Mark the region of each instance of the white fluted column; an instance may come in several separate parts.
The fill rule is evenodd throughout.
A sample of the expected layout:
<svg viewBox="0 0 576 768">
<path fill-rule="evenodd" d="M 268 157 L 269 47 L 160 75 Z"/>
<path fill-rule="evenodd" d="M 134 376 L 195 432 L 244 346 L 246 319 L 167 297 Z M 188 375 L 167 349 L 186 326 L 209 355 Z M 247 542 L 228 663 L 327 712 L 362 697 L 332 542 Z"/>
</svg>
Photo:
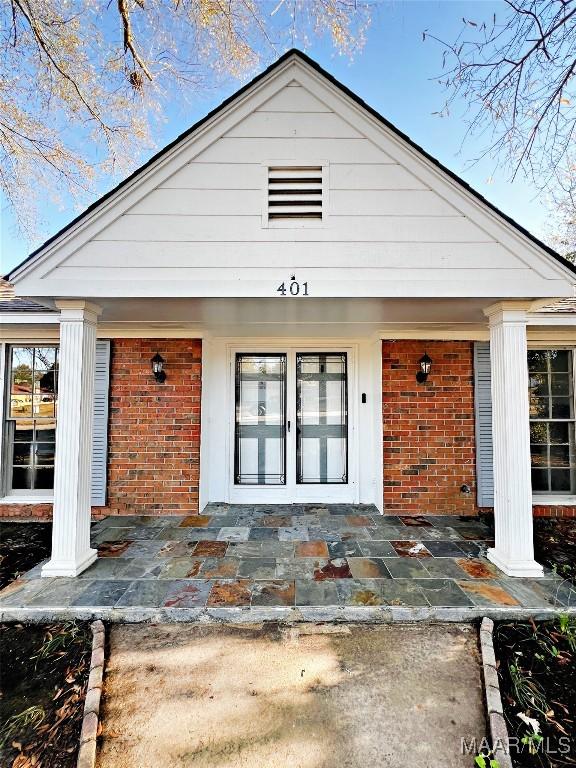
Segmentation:
<svg viewBox="0 0 576 768">
<path fill-rule="evenodd" d="M 494 489 L 495 547 L 488 550 L 488 558 L 508 576 L 538 577 L 543 575 L 542 568 L 534 559 L 531 475 L 526 320 L 526 306 L 513 302 L 503 302 L 489 308 L 485 313 L 489 317 L 490 337 Z"/>
<path fill-rule="evenodd" d="M 55 303 L 60 310 L 60 334 L 58 404 L 54 491 L 52 547 L 51 560 L 42 568 L 42 576 L 76 576 L 88 567 L 97 557 L 97 551 L 90 548 L 91 490 L 91 458 L 96 336 L 97 319 L 101 309 L 87 301 L 63 300 Z"/>
</svg>

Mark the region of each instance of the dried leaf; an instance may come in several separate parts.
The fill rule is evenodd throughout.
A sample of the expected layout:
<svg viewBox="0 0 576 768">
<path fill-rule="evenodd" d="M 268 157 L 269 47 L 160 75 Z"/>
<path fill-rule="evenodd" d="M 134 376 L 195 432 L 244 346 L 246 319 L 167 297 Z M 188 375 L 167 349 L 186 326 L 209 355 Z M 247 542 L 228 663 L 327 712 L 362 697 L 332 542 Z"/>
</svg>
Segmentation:
<svg viewBox="0 0 576 768">
<path fill-rule="evenodd" d="M 559 731 L 567 736 L 569 735 L 567 731 L 566 731 L 561 724 L 554 720 L 553 719 L 552 721 L 550 721 Z"/>
</svg>

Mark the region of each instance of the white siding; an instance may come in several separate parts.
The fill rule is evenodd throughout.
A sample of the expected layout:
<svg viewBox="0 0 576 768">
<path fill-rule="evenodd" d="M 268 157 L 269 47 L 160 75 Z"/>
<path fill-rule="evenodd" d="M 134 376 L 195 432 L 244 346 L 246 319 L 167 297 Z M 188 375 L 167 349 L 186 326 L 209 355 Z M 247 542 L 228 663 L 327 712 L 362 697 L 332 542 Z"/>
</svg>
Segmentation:
<svg viewBox="0 0 576 768">
<path fill-rule="evenodd" d="M 244 104 L 243 118 L 226 122 L 212 141 L 204 137 L 194 152 L 194 140 L 181 160 L 120 215 L 92 231 L 89 240 L 46 267 L 45 278 L 59 286 L 55 293 L 69 295 L 91 288 L 90 295 L 274 296 L 278 284 L 298 268 L 300 281 L 308 280 L 313 296 L 420 296 L 429 294 L 452 296 L 501 296 L 548 295 L 560 295 L 561 280 L 553 264 L 523 254 L 510 237 L 499 240 L 482 216 L 471 215 L 470 203 L 436 180 L 425 161 L 407 161 L 396 139 L 375 140 L 373 124 L 343 106 L 323 84 L 303 88 L 293 79 L 256 97 L 252 108 Z M 325 177 L 322 221 L 266 223 L 265 213 L 267 166 L 283 164 L 324 165 Z M 36 284 L 30 284 L 30 296 L 38 290 Z"/>
<path fill-rule="evenodd" d="M 318 268 L 344 268 L 354 265 L 354 269 L 385 267 L 389 269 L 401 268 L 420 270 L 433 264 L 441 275 L 446 270 L 473 269 L 481 270 L 522 269 L 522 262 L 510 254 L 498 243 L 420 243 L 380 242 L 364 243 L 360 254 L 357 242 L 316 242 L 308 240 L 297 242 L 276 242 L 272 249 L 267 242 L 146 242 L 129 240 L 121 241 L 91 242 L 80 251 L 72 255 L 60 269 L 75 267 L 91 269 L 95 263 L 100 268 L 141 268 L 143 264 L 154 264 L 157 269 L 190 267 L 203 264 L 215 268 L 262 267 L 284 267 L 288 264 L 295 268 L 308 266 L 312 263 Z"/>
<path fill-rule="evenodd" d="M 332 216 L 326 227 L 291 227 L 288 223 L 284 228 L 270 229 L 261 227 L 261 215 L 231 215 L 223 216 L 216 213 L 209 215 L 192 215 L 127 214 L 111 225 L 95 239 L 101 241 L 113 240 L 120 241 L 201 241 L 246 242 L 321 241 L 390 242 L 438 242 L 447 243 L 470 242 L 490 242 L 490 237 L 469 220 L 461 216 Z"/>
</svg>

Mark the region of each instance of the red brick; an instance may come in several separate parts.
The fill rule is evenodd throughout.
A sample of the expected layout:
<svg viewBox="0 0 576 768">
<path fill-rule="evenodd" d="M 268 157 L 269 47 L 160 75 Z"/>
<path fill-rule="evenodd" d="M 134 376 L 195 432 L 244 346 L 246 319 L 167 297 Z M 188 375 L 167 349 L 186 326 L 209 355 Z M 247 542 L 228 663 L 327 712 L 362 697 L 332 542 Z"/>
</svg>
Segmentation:
<svg viewBox="0 0 576 768">
<path fill-rule="evenodd" d="M 382 355 L 384 455 L 384 511 L 412 514 L 472 514 L 476 513 L 475 442 L 473 375 L 473 348 L 471 342 L 399 340 L 382 342 Z M 434 362 L 427 383 L 418 384 L 415 379 L 419 359 L 426 351 Z M 460 487 L 464 484 L 470 486 L 471 494 L 461 494 Z"/>
</svg>

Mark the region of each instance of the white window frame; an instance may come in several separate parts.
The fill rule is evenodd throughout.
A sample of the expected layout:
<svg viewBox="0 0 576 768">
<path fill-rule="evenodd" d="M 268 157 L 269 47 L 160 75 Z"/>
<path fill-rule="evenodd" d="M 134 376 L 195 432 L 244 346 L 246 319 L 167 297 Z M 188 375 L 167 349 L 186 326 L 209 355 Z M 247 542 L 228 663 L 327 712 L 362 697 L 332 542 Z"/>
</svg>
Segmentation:
<svg viewBox="0 0 576 768">
<path fill-rule="evenodd" d="M 574 419 L 529 419 L 529 425 L 534 421 L 554 422 L 556 421 L 563 422 L 570 422 L 574 424 L 574 428 L 576 433 L 576 348 L 572 346 L 564 344 L 550 344 L 535 342 L 528 343 L 528 351 L 547 351 L 552 350 L 567 351 L 571 353 L 572 365 L 572 387 L 573 407 Z M 558 491 L 554 492 L 533 490 L 532 494 L 533 500 L 533 506 L 576 506 L 576 494 L 564 491 Z"/>
<path fill-rule="evenodd" d="M 9 465 L 4 461 L 6 454 L 5 436 L 6 432 L 5 422 L 8 409 L 10 381 L 10 371 L 9 358 L 12 347 L 24 346 L 28 347 L 49 346 L 60 347 L 59 342 L 52 339 L 40 339 L 36 340 L 18 340 L 0 343 L 0 463 L 1 467 L 0 480 L 0 504 L 30 504 L 53 503 L 53 489 L 13 489 L 9 487 Z"/>
</svg>

